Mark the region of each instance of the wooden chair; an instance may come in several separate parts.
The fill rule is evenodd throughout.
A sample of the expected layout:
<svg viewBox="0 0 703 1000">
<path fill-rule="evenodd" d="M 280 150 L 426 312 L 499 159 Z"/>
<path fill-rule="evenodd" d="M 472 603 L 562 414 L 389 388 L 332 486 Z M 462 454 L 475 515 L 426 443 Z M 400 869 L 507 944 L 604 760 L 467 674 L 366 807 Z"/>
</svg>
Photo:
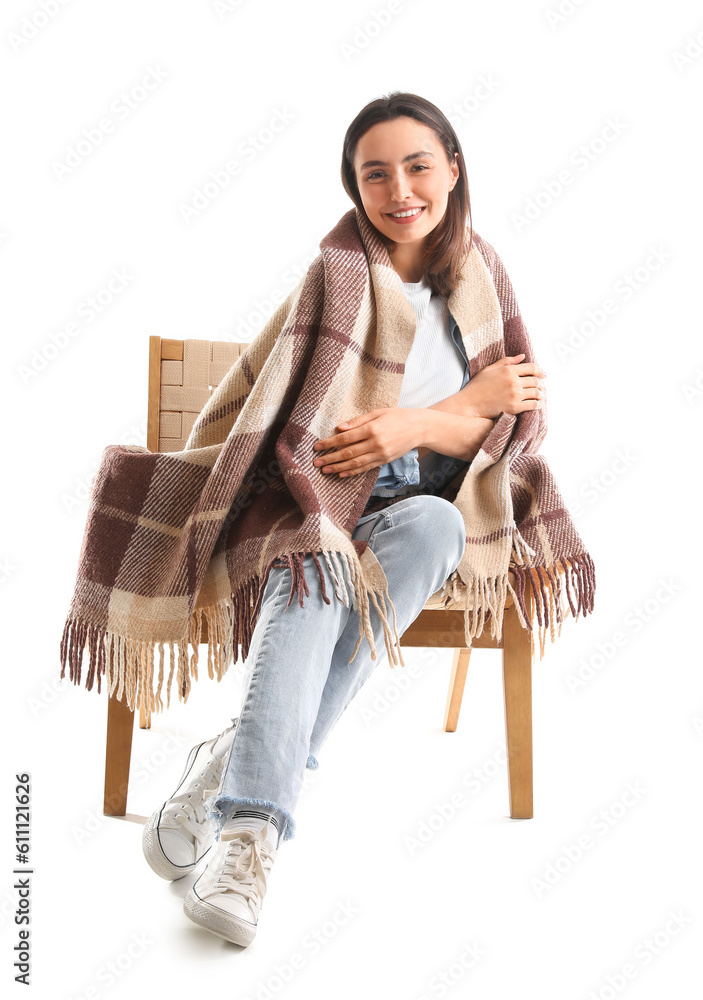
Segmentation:
<svg viewBox="0 0 703 1000">
<path fill-rule="evenodd" d="M 502 649 L 506 743 L 508 766 L 510 814 L 512 818 L 531 818 L 533 814 L 532 712 L 531 683 L 532 656 L 529 632 L 522 626 L 510 595 L 505 609 L 502 640 L 498 643 L 484 633 L 466 648 L 462 605 L 438 606 L 437 595 L 432 595 L 424 609 L 401 637 L 401 645 L 455 649 L 444 716 L 444 731 L 456 731 L 472 647 Z M 151 336 L 149 352 L 148 415 L 147 446 L 150 451 L 168 452 L 182 450 L 195 420 L 212 392 L 245 348 L 246 344 L 189 339 L 182 341 Z M 126 813 L 134 714 L 125 703 L 113 696 L 108 699 L 107 738 L 104 801 L 104 814 L 118 816 Z M 140 726 L 147 729 L 150 722 L 144 706 L 140 706 Z M 201 641 L 207 642 L 206 625 L 204 621 Z M 530 588 L 526 588 L 529 614 L 531 599 Z"/>
</svg>

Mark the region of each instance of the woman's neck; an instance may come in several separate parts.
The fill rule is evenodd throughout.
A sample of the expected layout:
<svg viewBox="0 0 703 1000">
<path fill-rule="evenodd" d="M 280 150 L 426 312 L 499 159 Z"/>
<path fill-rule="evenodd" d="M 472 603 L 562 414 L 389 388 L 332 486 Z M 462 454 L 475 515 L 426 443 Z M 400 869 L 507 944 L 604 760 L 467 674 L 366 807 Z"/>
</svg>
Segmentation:
<svg viewBox="0 0 703 1000">
<path fill-rule="evenodd" d="M 421 280 L 424 273 L 422 253 L 422 248 L 411 244 L 397 244 L 390 255 L 392 264 L 402 282 L 414 283 Z"/>
</svg>

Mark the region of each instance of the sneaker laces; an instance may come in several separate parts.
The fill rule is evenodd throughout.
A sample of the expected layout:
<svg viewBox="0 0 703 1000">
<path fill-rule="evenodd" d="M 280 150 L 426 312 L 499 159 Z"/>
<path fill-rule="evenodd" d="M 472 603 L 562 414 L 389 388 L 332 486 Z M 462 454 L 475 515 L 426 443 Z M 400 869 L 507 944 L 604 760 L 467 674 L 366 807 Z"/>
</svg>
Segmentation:
<svg viewBox="0 0 703 1000">
<path fill-rule="evenodd" d="M 172 818 L 192 835 L 200 848 L 209 835 L 206 810 L 207 799 L 218 791 L 220 782 L 220 775 L 221 761 L 215 760 L 207 764 L 193 781 L 188 791 L 177 797 L 173 804 L 175 808 L 172 814 Z"/>
<path fill-rule="evenodd" d="M 267 888 L 266 878 L 272 868 L 275 851 L 264 842 L 271 823 L 270 817 L 265 828 L 259 831 L 242 830 L 230 844 L 213 887 L 214 892 L 234 892 L 246 898 L 255 920 Z"/>
</svg>

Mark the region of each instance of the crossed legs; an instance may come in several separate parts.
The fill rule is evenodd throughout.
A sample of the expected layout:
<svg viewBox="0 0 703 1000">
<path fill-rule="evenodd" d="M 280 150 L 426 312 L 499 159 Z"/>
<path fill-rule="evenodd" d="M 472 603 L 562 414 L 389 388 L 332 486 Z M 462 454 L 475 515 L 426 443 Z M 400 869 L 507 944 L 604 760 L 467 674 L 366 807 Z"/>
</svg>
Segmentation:
<svg viewBox="0 0 703 1000">
<path fill-rule="evenodd" d="M 320 559 L 331 604 L 324 604 L 318 571 L 310 554 L 304 561 L 309 592 L 302 608 L 295 597 L 286 608 L 291 586 L 290 568 L 271 568 L 246 662 L 245 696 L 229 755 L 210 813 L 218 828 L 240 807 L 257 806 L 275 813 L 284 840 L 295 836 L 294 810 L 301 790 L 306 764 L 317 766 L 317 754 L 337 721 L 373 670 L 386 658 L 382 623 L 372 604 L 370 612 L 377 658 L 374 662 L 367 641 L 362 642 L 353 663 L 348 663 L 359 636 L 358 610 L 338 602 L 326 562 Z M 411 496 L 376 514 L 361 518 L 351 537 L 364 537 L 384 569 L 395 608 L 399 635 L 415 620 L 429 597 L 441 586 L 461 560 L 466 543 L 463 517 L 453 504 L 435 495 Z"/>
</svg>

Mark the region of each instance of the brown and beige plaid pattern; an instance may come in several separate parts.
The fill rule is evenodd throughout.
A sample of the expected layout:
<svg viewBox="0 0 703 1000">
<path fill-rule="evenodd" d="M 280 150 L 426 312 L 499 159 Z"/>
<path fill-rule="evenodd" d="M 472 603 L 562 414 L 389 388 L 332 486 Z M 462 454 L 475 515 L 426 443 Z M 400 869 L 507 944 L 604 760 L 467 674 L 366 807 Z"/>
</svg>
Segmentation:
<svg viewBox="0 0 703 1000">
<path fill-rule="evenodd" d="M 181 452 L 151 453 L 141 446 L 106 446 L 93 482 L 74 592 L 60 645 L 61 673 L 79 685 L 84 647 L 89 648 L 86 688 L 104 675 L 108 690 L 129 703 L 161 711 L 164 681 L 168 700 L 174 675 L 180 700 L 186 701 L 197 672 L 199 638 L 204 617 L 208 635 L 208 675 L 220 679 L 241 648 L 245 659 L 271 566 L 289 566 L 292 580 L 289 602 L 308 593 L 302 558 L 310 552 L 320 575 L 325 603 L 331 603 L 319 557 L 325 558 L 338 600 L 359 610 L 359 645 L 365 636 L 376 659 L 369 612 L 371 599 L 382 623 L 389 662 L 402 664 L 394 609 L 383 568 L 365 542 L 350 539 L 377 478 L 378 468 L 343 480 L 313 467 L 315 441 L 332 435 L 341 420 L 396 404 L 416 326 L 415 315 L 399 285 L 386 249 L 364 216 L 353 207 L 320 242 L 321 253 L 209 397 Z M 595 572 L 544 459 L 536 453 L 547 429 L 543 409 L 515 415 L 501 414 L 475 459 L 440 493 L 456 505 L 465 519 L 467 544 L 461 563 L 441 589 L 446 600 L 464 600 L 467 646 L 489 620 L 493 636 L 500 637 L 506 594 L 513 593 L 524 625 L 530 629 L 524 587 L 532 587 L 543 653 L 545 633 L 569 615 L 593 611 Z M 448 304 L 459 326 L 473 375 L 501 357 L 525 352 L 527 362 L 535 358 L 506 272 L 493 248 L 474 232 L 474 244 Z M 165 646 L 169 651 L 169 674 L 165 680 Z M 516 576 L 515 590 L 507 577 L 510 568 Z M 392 631 L 386 601 L 393 615 Z"/>
</svg>

